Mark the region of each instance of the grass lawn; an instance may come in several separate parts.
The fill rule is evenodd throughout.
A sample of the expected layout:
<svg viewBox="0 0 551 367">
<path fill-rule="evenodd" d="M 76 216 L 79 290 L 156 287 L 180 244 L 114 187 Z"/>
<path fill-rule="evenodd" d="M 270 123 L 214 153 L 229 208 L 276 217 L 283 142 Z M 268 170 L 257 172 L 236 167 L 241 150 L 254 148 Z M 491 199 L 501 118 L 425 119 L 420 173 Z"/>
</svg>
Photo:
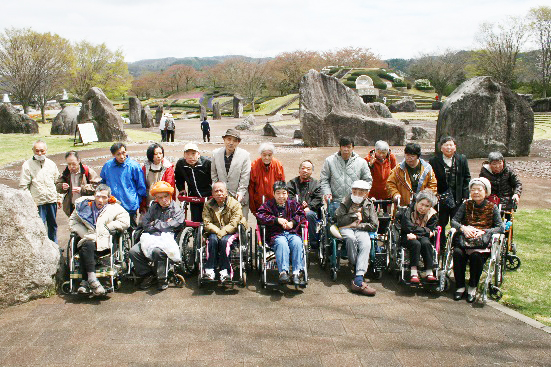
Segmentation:
<svg viewBox="0 0 551 367">
<path fill-rule="evenodd" d="M 261 104 L 256 106 L 256 111 L 251 114 L 256 115 L 265 115 L 273 111 L 280 106 L 284 104 L 296 96 L 296 94 L 290 94 L 288 95 L 274 98 Z"/>
<path fill-rule="evenodd" d="M 548 231 L 551 227 L 551 210 L 542 209 L 538 210 L 521 210 L 515 214 L 515 228 L 514 241 L 517 245 L 517 254 L 521 260 L 521 267 L 515 271 L 507 271 L 504 276 L 503 291 L 503 297 L 500 302 L 505 305 L 548 326 L 551 326 L 551 248 L 549 244 L 549 235 Z"/>
<path fill-rule="evenodd" d="M 114 143 L 110 142 L 95 142 L 88 145 L 84 145 L 73 146 L 73 136 L 65 135 L 50 135 L 51 128 L 51 124 L 39 124 L 39 134 L 35 135 L 21 134 L 0 134 L 0 167 L 12 162 L 27 159 L 32 156 L 32 146 L 35 141 L 39 139 L 44 140 L 48 146 L 48 154 L 53 154 L 65 152 L 69 150 L 86 150 L 96 148 L 108 148 Z M 134 129 L 126 129 L 128 136 L 134 142 L 138 142 L 152 140 L 159 140 L 158 134 Z"/>
</svg>

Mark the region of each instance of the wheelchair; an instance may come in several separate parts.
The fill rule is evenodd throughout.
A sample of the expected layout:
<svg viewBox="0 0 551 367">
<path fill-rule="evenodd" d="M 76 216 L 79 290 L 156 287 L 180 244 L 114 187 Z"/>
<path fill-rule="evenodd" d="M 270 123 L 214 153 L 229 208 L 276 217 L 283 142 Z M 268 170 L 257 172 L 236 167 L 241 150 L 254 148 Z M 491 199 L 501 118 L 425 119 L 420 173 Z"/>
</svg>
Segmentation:
<svg viewBox="0 0 551 367">
<path fill-rule="evenodd" d="M 376 234 L 372 239 L 372 242 L 370 258 L 370 264 L 368 269 L 368 273 L 373 278 L 378 280 L 383 276 L 384 271 L 388 269 L 390 262 L 392 235 L 391 227 L 392 215 L 392 200 L 377 200 L 373 199 L 372 201 L 376 208 L 379 224 Z"/>
<path fill-rule="evenodd" d="M 252 268 L 252 239 L 248 235 L 245 226 L 239 223 L 237 232 L 227 241 L 232 241 L 232 243 L 237 243 L 237 246 L 232 246 L 229 256 L 230 264 L 230 274 L 231 280 L 223 283 L 225 285 L 229 285 L 233 288 L 236 283 L 241 287 L 247 287 L 247 274 Z M 198 250 L 198 265 L 199 273 L 197 278 L 198 280 L 198 286 L 201 287 L 209 283 L 219 283 L 218 279 L 209 280 L 203 278 L 204 269 L 207 259 L 208 241 L 207 234 L 203 233 L 201 237 L 201 244 Z"/>
<path fill-rule="evenodd" d="M 131 247 L 131 238 L 128 230 L 118 231 L 110 235 L 109 241 L 112 245 L 111 250 L 106 250 L 95 253 L 96 261 L 96 276 L 108 294 L 119 289 L 123 280 L 129 275 L 130 264 L 129 251 Z M 68 280 L 62 284 L 61 289 L 64 294 L 77 294 L 78 287 L 83 278 L 80 266 L 80 257 L 78 251 L 77 245 L 80 239 L 76 233 L 72 232 L 69 239 L 66 252 L 66 263 L 68 274 Z"/>
<path fill-rule="evenodd" d="M 480 302 L 484 305 L 490 297 L 491 298 L 497 301 L 501 299 L 503 295 L 503 293 L 500 286 L 503 280 L 503 273 L 504 269 L 502 265 L 501 250 L 505 242 L 505 234 L 493 234 L 491 239 L 490 250 L 490 255 L 485 263 L 477 289 L 475 298 L 475 302 Z M 457 234 L 457 230 L 451 229 L 449 235 L 446 247 L 448 257 L 451 257 L 453 239 Z M 445 264 L 447 270 L 448 267 L 448 262 L 451 266 L 452 262 L 448 259 Z"/>
<path fill-rule="evenodd" d="M 185 285 L 184 271 L 183 266 L 183 262 L 176 263 L 171 260 L 167 257 L 167 262 L 165 270 L 165 277 L 169 283 L 171 283 L 180 288 Z M 140 238 L 143 232 L 143 229 L 136 229 L 132 234 L 132 242 L 133 246 L 140 244 Z M 130 258 L 129 258 L 127 279 L 131 279 L 135 282 L 138 278 L 134 273 L 133 265 Z M 179 232 L 175 234 L 176 240 L 183 231 L 179 231 Z M 150 267 L 153 268 L 153 263 L 154 262 L 150 261 Z M 179 245 L 180 253 L 182 255 L 182 249 Z"/>
<path fill-rule="evenodd" d="M 268 272 L 278 271 L 275 253 L 266 241 L 266 226 L 258 224 L 257 225 L 254 235 L 256 241 L 255 252 L 255 262 L 257 270 L 259 274 L 261 286 L 264 290 L 270 287 L 279 287 L 278 282 L 268 282 Z M 303 273 L 303 280 L 299 285 L 295 285 L 295 289 L 302 288 L 306 288 L 308 283 L 308 261 L 309 254 L 308 231 L 308 222 L 306 221 L 300 224 L 300 236 L 302 240 L 303 248 L 303 262 L 304 266 Z"/>
<path fill-rule="evenodd" d="M 185 219 L 185 227 L 183 231 L 179 233 L 176 240 L 179 246 L 181 252 L 183 273 L 187 276 L 191 276 L 195 274 L 197 270 L 199 262 L 199 250 L 201 247 L 203 228 L 203 222 L 195 222 Z M 178 199 L 182 204 L 182 208 L 184 211 L 186 219 L 190 203 L 203 204 L 210 198 L 203 197 L 195 197 L 180 195 L 179 194 Z"/>
<path fill-rule="evenodd" d="M 517 270 L 521 266 L 521 262 L 520 258 L 516 254 L 517 250 L 517 246 L 513 241 L 513 234 L 514 214 L 517 209 L 517 205 L 515 201 L 514 204 L 510 210 L 500 210 L 505 228 L 505 240 L 501 249 L 501 257 L 502 265 L 503 269 L 511 270 Z"/>
</svg>

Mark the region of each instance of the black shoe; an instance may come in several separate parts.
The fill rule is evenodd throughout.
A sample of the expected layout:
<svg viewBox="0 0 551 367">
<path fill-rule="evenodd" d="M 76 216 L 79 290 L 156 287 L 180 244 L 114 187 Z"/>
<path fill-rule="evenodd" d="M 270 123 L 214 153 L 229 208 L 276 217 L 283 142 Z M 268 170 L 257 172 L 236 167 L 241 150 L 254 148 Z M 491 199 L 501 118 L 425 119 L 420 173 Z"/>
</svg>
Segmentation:
<svg viewBox="0 0 551 367">
<path fill-rule="evenodd" d="M 161 291 L 166 290 L 168 287 L 168 280 L 166 279 L 161 279 L 163 280 L 159 280 L 157 287 L 158 290 Z"/>
<path fill-rule="evenodd" d="M 459 292 L 456 291 L 454 294 L 453 300 L 458 301 L 462 299 L 466 292 L 467 291 Z"/>
<path fill-rule="evenodd" d="M 292 281 L 293 285 L 298 286 L 300 285 L 300 279 L 298 274 L 293 274 L 292 279 Z"/>
<path fill-rule="evenodd" d="M 279 284 L 287 284 L 289 281 L 289 277 L 287 273 L 287 272 L 283 271 L 285 272 L 281 272 L 279 276 Z"/>
<path fill-rule="evenodd" d="M 468 303 L 473 303 L 475 300 L 475 295 L 467 294 L 467 299 L 466 299 Z"/>
<path fill-rule="evenodd" d="M 140 283 L 139 286 L 139 288 L 143 290 L 147 289 L 151 287 L 155 281 L 155 276 L 151 275 L 147 275 L 149 276 L 144 277 Z"/>
</svg>

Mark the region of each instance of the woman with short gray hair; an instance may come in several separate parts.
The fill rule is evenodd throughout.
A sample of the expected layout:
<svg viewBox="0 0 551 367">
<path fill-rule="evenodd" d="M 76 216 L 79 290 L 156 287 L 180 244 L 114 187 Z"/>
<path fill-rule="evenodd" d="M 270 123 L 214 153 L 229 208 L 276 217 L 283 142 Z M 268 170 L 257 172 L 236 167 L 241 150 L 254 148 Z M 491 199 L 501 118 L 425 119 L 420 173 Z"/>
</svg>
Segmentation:
<svg viewBox="0 0 551 367">
<path fill-rule="evenodd" d="M 518 204 L 522 190 L 522 184 L 518 176 L 510 166 L 506 164 L 505 160 L 501 152 L 491 152 L 488 156 L 488 161 L 483 163 L 480 173 L 480 177 L 484 177 L 490 181 L 493 190 L 492 194 L 498 197 L 502 206 L 502 210 L 510 211 L 515 203 Z"/>
<path fill-rule="evenodd" d="M 434 193 L 430 190 L 426 189 L 418 193 L 415 197 L 415 199 L 402 216 L 400 241 L 403 246 L 409 249 L 410 255 L 410 283 L 415 284 L 421 283 L 418 273 L 418 266 L 420 257 L 422 255 L 425 269 L 424 274 L 425 280 L 429 282 L 436 282 L 435 271 L 436 266 L 433 257 L 432 243 L 438 223 L 438 216 L 436 211 L 433 207 L 438 201 Z"/>
<path fill-rule="evenodd" d="M 258 209 L 263 203 L 263 202 L 273 198 L 273 184 L 277 181 L 285 181 L 283 165 L 278 160 L 273 157 L 276 151 L 274 144 L 269 142 L 265 142 L 260 145 L 259 150 L 260 157 L 251 163 L 251 170 L 248 190 L 249 190 L 250 209 L 254 215 Z"/>
<path fill-rule="evenodd" d="M 389 195 L 386 189 L 386 183 L 391 171 L 396 165 L 396 159 L 394 154 L 390 151 L 390 147 L 386 141 L 379 140 L 375 144 L 375 148 L 369 152 L 369 154 L 365 157 L 371 172 L 372 180 L 372 187 L 369 193 L 369 197 L 381 200 L 390 199 Z"/>
</svg>

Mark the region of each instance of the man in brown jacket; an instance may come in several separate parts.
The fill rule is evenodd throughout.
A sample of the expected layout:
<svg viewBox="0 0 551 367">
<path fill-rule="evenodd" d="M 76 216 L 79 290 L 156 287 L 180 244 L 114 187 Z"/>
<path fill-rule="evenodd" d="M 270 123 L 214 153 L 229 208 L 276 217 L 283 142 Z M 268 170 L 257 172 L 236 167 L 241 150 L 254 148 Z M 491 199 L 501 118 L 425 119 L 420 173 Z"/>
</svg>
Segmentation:
<svg viewBox="0 0 551 367">
<path fill-rule="evenodd" d="M 65 154 L 65 159 L 67 164 L 67 168 L 62 173 L 56 181 L 56 191 L 61 194 L 65 194 L 63 201 L 63 209 L 66 215 L 69 217 L 75 208 L 75 201 L 82 196 L 93 196 L 96 188 L 101 181 L 101 177 L 91 168 L 81 163 L 78 153 L 75 151 L 70 151 Z"/>
<path fill-rule="evenodd" d="M 431 166 L 427 161 L 420 159 L 421 151 L 420 145 L 416 143 L 408 143 L 405 147 L 405 159 L 391 171 L 387 181 L 386 188 L 389 195 L 395 202 L 399 202 L 400 206 L 408 206 L 411 202 L 411 197 L 415 194 L 427 188 L 437 194 L 437 184 L 436 177 Z"/>
<path fill-rule="evenodd" d="M 226 184 L 223 182 L 216 182 L 212 188 L 212 196 L 214 197 L 205 203 L 203 211 L 203 217 L 204 229 L 208 234 L 207 259 L 204 274 L 199 275 L 208 280 L 213 280 L 215 277 L 215 270 L 217 266 L 220 267 L 220 281 L 222 282 L 231 280 L 231 266 L 229 257 L 232 247 L 237 245 L 238 228 L 239 224 L 248 225 L 243 215 L 241 204 L 235 199 L 228 195 Z"/>
</svg>

